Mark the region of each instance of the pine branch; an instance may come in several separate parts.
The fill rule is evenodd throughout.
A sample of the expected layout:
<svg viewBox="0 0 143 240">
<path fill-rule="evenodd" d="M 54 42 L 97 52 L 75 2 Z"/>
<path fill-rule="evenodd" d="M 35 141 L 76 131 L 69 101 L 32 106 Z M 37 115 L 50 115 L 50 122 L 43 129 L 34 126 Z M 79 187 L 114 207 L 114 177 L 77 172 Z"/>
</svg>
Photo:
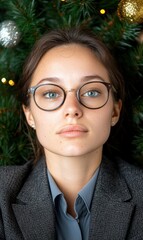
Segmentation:
<svg viewBox="0 0 143 240">
<path fill-rule="evenodd" d="M 110 49 L 115 48 L 119 48 L 124 50 L 127 48 L 131 48 L 133 45 L 133 43 L 138 35 L 141 29 L 141 27 L 137 24 L 130 24 L 124 21 L 125 22 L 121 22 L 117 16 L 116 14 L 108 15 L 107 14 L 106 19 L 101 20 L 100 26 L 96 25 L 95 25 L 93 29 L 97 34 L 110 48 Z"/>
<path fill-rule="evenodd" d="M 26 0 L 22 1 L 18 0 L 12 0 L 7 2 L 7 17 L 11 18 L 10 19 L 15 21 L 21 32 L 21 34 L 22 42 L 26 44 L 30 44 L 30 46 L 32 46 L 34 42 L 40 35 L 40 27 L 39 25 L 41 21 L 40 20 L 36 18 L 35 11 L 35 2 L 34 0 L 30 1 Z"/>
<path fill-rule="evenodd" d="M 143 129 L 141 128 L 140 128 L 137 135 L 135 136 L 133 142 L 132 141 L 133 150 L 133 154 L 135 159 L 143 166 Z"/>
<path fill-rule="evenodd" d="M 141 78 L 143 78 L 143 44 L 139 44 L 135 49 L 133 55 L 134 53 L 135 58 L 132 58 L 134 57 L 132 56 L 131 55 L 132 59 L 134 59 L 134 64 L 135 66 L 136 71 Z"/>
<path fill-rule="evenodd" d="M 30 140 L 26 135 L 24 132 L 25 132 L 24 122 L 22 118 L 20 118 L 21 114 L 20 113 L 20 107 L 18 102 L 13 94 L 13 92 L 9 86 L 3 86 L 1 83 L 0 90 L 0 165 L 17 164 L 21 164 L 30 159 L 33 154 L 33 149 L 31 145 Z M 21 128 L 21 124 L 22 126 L 22 131 Z"/>
<path fill-rule="evenodd" d="M 143 127 L 142 129 L 143 123 L 143 93 L 142 96 L 138 97 L 138 98 L 135 102 L 133 108 L 133 117 L 134 131 L 134 135 L 132 143 L 133 147 L 133 152 L 135 160 L 136 158 L 143 166 Z"/>
<path fill-rule="evenodd" d="M 119 3 L 119 0 L 109 1 L 101 0 L 99 1 L 95 1 L 99 9 L 102 9 L 103 8 L 108 11 L 109 10 L 110 11 L 111 9 L 112 13 L 116 11 L 118 3 Z"/>
<path fill-rule="evenodd" d="M 142 127 L 141 126 L 143 122 L 143 93 L 142 96 L 138 97 L 139 98 L 135 101 L 133 109 L 134 114 L 133 115 L 133 121 L 137 128 L 137 126 L 138 126 Z"/>
<path fill-rule="evenodd" d="M 128 23 L 125 21 L 120 21 L 117 15 L 118 0 L 110 1 L 100 0 L 102 1 L 88 0 L 68 0 L 64 1 L 58 0 L 6 0 L 0 0 L 0 22 L 7 20 L 13 20 L 18 27 L 21 34 L 20 42 L 15 46 L 11 48 L 6 48 L 0 45 L 0 78 L 13 79 L 16 83 L 19 79 L 24 60 L 30 51 L 35 41 L 44 33 L 52 29 L 83 25 L 96 33 L 98 37 L 102 39 L 110 49 L 115 57 L 124 76 L 126 88 L 126 98 L 127 110 L 129 114 L 128 118 L 131 122 L 131 129 L 128 125 L 129 134 L 125 134 L 130 136 L 130 132 L 134 129 L 133 144 L 134 159 L 143 158 L 142 148 L 143 150 L 143 129 L 142 125 L 143 121 L 143 101 L 142 97 L 143 81 L 143 44 L 139 43 L 137 40 L 139 34 L 142 30 L 142 25 Z M 0 82 L 0 153 L 1 165 L 8 164 L 20 164 L 28 159 L 33 155 L 34 157 L 34 142 L 31 146 L 31 141 L 36 137 L 29 130 L 25 124 L 19 110 L 20 106 L 15 97 L 15 87 L 11 87 Z M 107 13 L 101 16 L 100 11 L 103 7 Z M 125 141 L 130 141 L 130 139 L 125 139 Z"/>
</svg>

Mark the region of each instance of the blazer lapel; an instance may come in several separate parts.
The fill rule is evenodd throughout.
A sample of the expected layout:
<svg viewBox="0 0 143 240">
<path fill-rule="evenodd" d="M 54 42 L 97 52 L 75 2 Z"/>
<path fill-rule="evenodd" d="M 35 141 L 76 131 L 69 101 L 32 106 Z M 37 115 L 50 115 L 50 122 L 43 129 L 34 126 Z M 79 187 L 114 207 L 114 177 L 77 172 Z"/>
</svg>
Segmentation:
<svg viewBox="0 0 143 240">
<path fill-rule="evenodd" d="M 44 161 L 45 160 L 40 160 L 37 165 L 31 173 L 29 177 L 21 190 L 17 198 L 17 202 L 13 204 L 12 205 L 15 216 L 22 233 L 23 236 L 25 240 L 33 239 L 36 240 L 43 239 L 50 240 L 54 240 L 55 238 L 55 221 L 54 208 L 52 204 L 52 201 L 46 173 L 46 167 Z"/>
<path fill-rule="evenodd" d="M 124 179 L 120 177 L 118 173 L 114 164 L 107 159 L 104 159 L 101 167 L 95 191 L 91 208 L 91 223 L 89 233 L 89 240 L 110 240 L 112 239 L 117 240 L 121 240 L 126 239 L 126 237 L 134 208 L 134 206 L 131 201 L 131 195 Z"/>
</svg>

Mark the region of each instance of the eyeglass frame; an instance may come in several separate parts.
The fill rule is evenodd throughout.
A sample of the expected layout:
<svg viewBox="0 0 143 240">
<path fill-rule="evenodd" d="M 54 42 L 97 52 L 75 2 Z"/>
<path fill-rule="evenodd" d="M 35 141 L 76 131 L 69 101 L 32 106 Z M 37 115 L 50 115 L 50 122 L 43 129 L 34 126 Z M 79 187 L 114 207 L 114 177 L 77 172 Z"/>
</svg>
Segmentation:
<svg viewBox="0 0 143 240">
<path fill-rule="evenodd" d="M 92 82 L 88 82 L 84 84 L 76 90 L 74 89 L 67 90 L 67 91 L 65 90 L 60 86 L 56 84 L 50 83 L 46 83 L 30 87 L 27 92 L 27 95 L 32 94 L 33 98 L 35 103 L 38 108 L 44 111 L 53 111 L 59 109 L 64 103 L 65 102 L 67 93 L 70 92 L 76 91 L 76 97 L 78 101 L 80 104 L 88 109 L 94 110 L 102 108 L 104 106 L 105 106 L 109 99 L 109 92 L 112 87 L 113 89 L 113 85 L 111 83 L 100 81 L 90 81 Z M 83 87 L 88 84 L 90 84 L 91 83 L 101 83 L 106 86 L 107 90 L 108 93 L 106 102 L 101 106 L 99 107 L 94 108 L 88 107 L 81 102 L 79 93 L 82 87 Z M 36 89 L 40 87 L 40 86 L 44 86 L 45 85 L 52 85 L 58 87 L 63 91 L 64 95 L 64 97 L 62 103 L 57 107 L 53 109 L 48 110 L 46 109 L 41 108 L 37 103 L 35 99 L 35 95 Z"/>
</svg>

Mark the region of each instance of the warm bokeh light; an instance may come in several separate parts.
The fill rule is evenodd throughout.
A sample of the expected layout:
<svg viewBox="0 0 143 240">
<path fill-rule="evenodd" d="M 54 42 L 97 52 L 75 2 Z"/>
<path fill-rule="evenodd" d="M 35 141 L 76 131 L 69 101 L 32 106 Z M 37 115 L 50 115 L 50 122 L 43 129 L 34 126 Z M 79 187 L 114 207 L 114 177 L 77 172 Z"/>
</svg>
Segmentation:
<svg viewBox="0 0 143 240">
<path fill-rule="evenodd" d="M 100 14 L 105 14 L 106 13 L 105 9 L 101 9 L 100 12 Z"/>
</svg>

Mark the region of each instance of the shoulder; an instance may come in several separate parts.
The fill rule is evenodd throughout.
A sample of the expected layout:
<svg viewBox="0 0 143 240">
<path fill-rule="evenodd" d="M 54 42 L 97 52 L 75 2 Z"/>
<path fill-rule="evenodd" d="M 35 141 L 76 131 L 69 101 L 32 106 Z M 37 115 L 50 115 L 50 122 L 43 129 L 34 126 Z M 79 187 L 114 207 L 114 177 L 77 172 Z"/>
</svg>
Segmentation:
<svg viewBox="0 0 143 240">
<path fill-rule="evenodd" d="M 106 179 L 106 182 L 110 183 L 112 185 L 116 186 L 118 189 L 123 187 L 124 185 L 126 189 L 129 189 L 129 192 L 133 194 L 130 194 L 138 197 L 139 195 L 143 200 L 143 168 L 140 167 L 130 163 L 118 157 L 109 158 L 105 157 L 103 159 L 100 172 L 102 173 L 100 174 L 103 179 Z M 104 185 L 105 183 L 107 187 L 107 185 L 104 180 Z"/>
<path fill-rule="evenodd" d="M 119 170 L 121 174 L 122 174 L 126 176 L 131 177 L 132 175 L 132 180 L 137 180 L 141 178 L 142 180 L 143 178 L 143 167 L 140 167 L 134 164 L 129 163 L 126 161 L 120 158 L 116 158 L 116 162 Z"/>
<path fill-rule="evenodd" d="M 136 164 L 130 163 L 124 159 L 123 159 L 119 157 L 112 157 L 112 158 L 104 156 L 103 159 L 102 164 L 106 170 L 112 174 L 114 171 L 115 175 L 117 173 L 123 177 L 130 179 L 131 177 L 131 181 L 137 180 L 138 181 L 139 179 L 143 179 L 143 167 L 139 166 Z"/>
<path fill-rule="evenodd" d="M 15 194 L 13 193 L 18 192 L 21 186 L 30 173 L 32 169 L 32 162 L 28 162 L 23 165 L 17 166 L 4 166 L 0 167 L 0 181 L 1 197 L 4 194 L 11 194 L 9 193 Z"/>
<path fill-rule="evenodd" d="M 123 178 L 130 189 L 132 189 L 132 192 L 137 193 L 137 195 L 141 194 L 143 199 L 143 168 L 129 163 L 122 159 L 118 158 L 116 160 L 117 165 L 117 169 L 121 178 Z"/>
<path fill-rule="evenodd" d="M 29 169 L 30 171 L 32 167 L 32 162 L 30 161 L 24 164 L 25 165 L 15 166 L 4 166 L 0 167 L 0 185 L 3 182 L 11 182 L 12 180 L 13 178 L 13 180 L 23 177 L 28 171 L 29 173 Z"/>
</svg>

